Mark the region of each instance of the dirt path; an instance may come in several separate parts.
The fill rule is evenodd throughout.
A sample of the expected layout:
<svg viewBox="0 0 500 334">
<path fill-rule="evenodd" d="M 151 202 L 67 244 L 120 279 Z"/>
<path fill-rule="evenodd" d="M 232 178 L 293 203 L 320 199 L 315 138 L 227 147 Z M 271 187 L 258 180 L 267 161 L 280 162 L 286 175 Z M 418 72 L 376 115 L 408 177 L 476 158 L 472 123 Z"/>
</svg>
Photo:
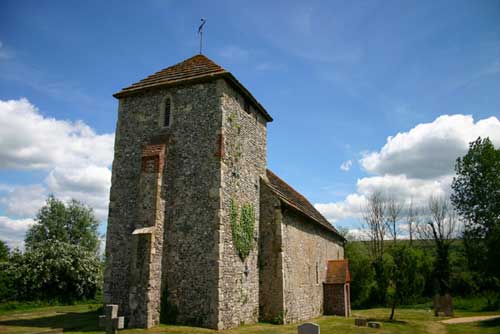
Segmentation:
<svg viewBox="0 0 500 334">
<path fill-rule="evenodd" d="M 454 318 L 440 321 L 442 322 L 440 323 L 450 324 L 454 324 L 467 323 L 493 319 L 500 318 L 500 315 L 492 315 L 490 316 L 478 316 L 466 317 Z"/>
</svg>

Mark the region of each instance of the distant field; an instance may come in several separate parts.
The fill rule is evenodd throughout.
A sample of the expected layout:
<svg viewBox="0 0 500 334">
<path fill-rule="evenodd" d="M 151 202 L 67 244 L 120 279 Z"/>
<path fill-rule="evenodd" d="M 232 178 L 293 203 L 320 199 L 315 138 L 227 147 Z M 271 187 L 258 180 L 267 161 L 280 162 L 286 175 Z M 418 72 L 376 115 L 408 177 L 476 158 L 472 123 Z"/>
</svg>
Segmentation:
<svg viewBox="0 0 500 334">
<path fill-rule="evenodd" d="M 480 322 L 450 325 L 443 324 L 439 321 L 446 318 L 435 318 L 430 310 L 422 310 L 406 309 L 396 310 L 396 320 L 392 322 L 387 320 L 389 309 L 369 309 L 367 310 L 353 311 L 353 316 L 362 316 L 382 322 L 382 329 L 374 329 L 355 327 L 353 318 L 348 319 L 332 316 L 325 316 L 312 320 L 321 326 L 321 332 L 325 334 L 332 333 L 357 334 L 371 334 L 375 333 L 386 334 L 400 333 L 405 334 L 463 334 L 470 333 L 487 334 L 500 333 L 500 319 Z M 84 305 L 43 307 L 26 310 L 4 311 L 0 316 L 0 333 L 39 333 L 46 332 L 83 333 L 90 334 L 103 332 L 97 326 L 100 304 L 84 304 Z M 262 324 L 248 325 L 219 333 L 234 334 L 238 333 L 245 334 L 297 334 L 297 325 L 274 325 Z M 218 333 L 215 331 L 192 327 L 165 325 L 148 330 L 124 330 L 119 333 Z M 456 317 L 496 314 L 485 312 L 457 312 Z"/>
</svg>

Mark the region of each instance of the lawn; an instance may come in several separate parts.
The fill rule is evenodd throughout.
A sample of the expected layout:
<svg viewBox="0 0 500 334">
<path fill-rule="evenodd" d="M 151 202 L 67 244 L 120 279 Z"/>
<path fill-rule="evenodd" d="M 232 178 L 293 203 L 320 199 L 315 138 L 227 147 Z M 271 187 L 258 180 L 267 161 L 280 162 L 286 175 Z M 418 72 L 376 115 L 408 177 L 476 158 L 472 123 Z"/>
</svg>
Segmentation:
<svg viewBox="0 0 500 334">
<path fill-rule="evenodd" d="M 396 321 L 388 321 L 389 309 L 370 309 L 366 310 L 353 311 L 353 316 L 362 316 L 382 322 L 382 328 L 378 329 L 355 327 L 353 318 L 348 319 L 332 316 L 323 316 L 312 321 L 320 325 L 322 333 L 367 334 L 377 333 L 382 334 L 392 334 L 396 333 L 407 334 L 455 334 L 476 333 L 483 334 L 500 333 L 500 320 L 461 324 L 447 325 L 438 322 L 444 318 L 436 319 L 430 310 L 401 309 L 396 311 Z M 85 305 L 63 306 L 57 306 L 11 311 L 5 311 L 0 314 L 0 333 L 39 333 L 44 332 L 55 333 L 59 332 L 72 333 L 82 333 L 89 334 L 102 332 L 97 326 L 100 304 L 87 304 Z M 148 330 L 124 330 L 119 333 L 215 333 L 234 334 L 238 333 L 245 334 L 297 334 L 297 324 L 287 325 L 256 324 L 243 326 L 235 329 L 218 332 L 211 330 L 192 327 L 164 325 Z M 457 316 L 487 315 L 488 313 L 457 312 Z"/>
</svg>

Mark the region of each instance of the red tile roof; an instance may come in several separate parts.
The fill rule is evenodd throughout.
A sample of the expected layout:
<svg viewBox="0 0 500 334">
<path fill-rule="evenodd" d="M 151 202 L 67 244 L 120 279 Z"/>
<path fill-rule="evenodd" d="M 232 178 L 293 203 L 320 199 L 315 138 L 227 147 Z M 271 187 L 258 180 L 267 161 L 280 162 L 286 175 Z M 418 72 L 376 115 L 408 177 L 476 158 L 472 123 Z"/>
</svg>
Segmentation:
<svg viewBox="0 0 500 334">
<path fill-rule="evenodd" d="M 205 56 L 198 54 L 179 63 L 159 71 L 129 86 L 124 88 L 113 96 L 119 98 L 133 94 L 150 88 L 183 84 L 190 82 L 209 80 L 221 77 L 226 79 L 247 98 L 252 102 L 257 110 L 265 117 L 267 121 L 272 121 L 272 118 L 263 107 L 243 85 L 229 72 Z"/>
<path fill-rule="evenodd" d="M 311 219 L 318 224 L 332 232 L 343 240 L 345 240 L 339 233 L 317 209 L 302 195 L 271 171 L 267 169 L 267 181 L 266 183 L 279 198 L 287 204 Z"/>
<path fill-rule="evenodd" d="M 328 261 L 326 283 L 339 284 L 349 283 L 351 278 L 350 277 L 350 273 L 349 269 L 348 260 L 344 259 L 345 260 L 332 260 Z"/>
</svg>

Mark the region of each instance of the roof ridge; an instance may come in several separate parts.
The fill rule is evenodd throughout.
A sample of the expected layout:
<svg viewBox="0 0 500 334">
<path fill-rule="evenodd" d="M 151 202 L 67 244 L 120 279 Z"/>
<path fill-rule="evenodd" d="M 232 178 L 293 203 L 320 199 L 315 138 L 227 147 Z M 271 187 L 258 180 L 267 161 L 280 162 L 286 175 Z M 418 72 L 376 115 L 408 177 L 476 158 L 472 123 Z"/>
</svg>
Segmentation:
<svg viewBox="0 0 500 334">
<path fill-rule="evenodd" d="M 266 183 L 273 191 L 290 205 L 310 218 L 322 226 L 333 232 L 338 236 L 344 239 L 336 229 L 309 201 L 305 196 L 300 193 L 269 169 L 267 169 L 266 172 L 268 181 Z"/>
<path fill-rule="evenodd" d="M 120 98 L 140 92 L 158 87 L 163 87 L 191 83 L 195 83 L 213 80 L 216 78 L 223 78 L 234 88 L 254 105 L 256 110 L 269 122 L 273 120 L 269 114 L 265 109 L 245 87 L 228 71 L 204 55 L 198 54 L 173 65 L 162 69 L 128 86 L 123 88 L 112 96 Z"/>
</svg>

